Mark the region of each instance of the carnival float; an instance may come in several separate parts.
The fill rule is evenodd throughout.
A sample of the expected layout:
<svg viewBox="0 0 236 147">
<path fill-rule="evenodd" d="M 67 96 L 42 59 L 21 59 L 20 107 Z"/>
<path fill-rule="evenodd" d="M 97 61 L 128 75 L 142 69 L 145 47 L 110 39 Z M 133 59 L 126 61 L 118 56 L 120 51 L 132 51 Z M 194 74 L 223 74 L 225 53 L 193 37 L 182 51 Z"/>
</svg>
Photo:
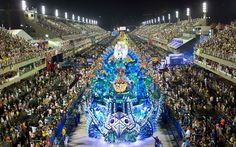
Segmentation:
<svg viewBox="0 0 236 147">
<path fill-rule="evenodd" d="M 111 48 L 107 48 L 106 52 L 102 56 L 96 66 L 97 67 L 94 71 L 94 76 L 90 82 L 90 92 L 87 96 L 86 105 L 87 125 L 87 129 L 89 137 L 103 139 L 108 142 L 114 143 L 115 142 L 133 142 L 151 137 L 156 130 L 157 126 L 157 120 L 161 112 L 162 102 L 163 100 L 157 85 L 148 73 L 148 69 L 139 62 L 139 56 L 135 51 L 135 49 L 130 50 L 128 38 L 123 32 L 117 39 L 116 43 Z"/>
</svg>

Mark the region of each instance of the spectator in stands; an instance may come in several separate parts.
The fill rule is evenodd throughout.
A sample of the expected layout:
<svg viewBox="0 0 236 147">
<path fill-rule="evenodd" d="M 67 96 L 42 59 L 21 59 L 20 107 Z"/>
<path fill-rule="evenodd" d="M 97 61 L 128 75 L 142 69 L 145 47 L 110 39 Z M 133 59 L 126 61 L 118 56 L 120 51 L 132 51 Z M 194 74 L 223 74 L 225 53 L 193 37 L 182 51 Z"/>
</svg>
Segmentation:
<svg viewBox="0 0 236 147">
<path fill-rule="evenodd" d="M 232 22 L 231 24 L 226 26 L 225 29 L 219 31 L 213 36 L 207 40 L 207 41 L 197 45 L 195 49 L 202 48 L 204 53 L 221 58 L 227 60 L 234 62 L 236 62 L 236 40 L 235 35 L 236 37 L 236 31 L 235 26 L 234 28 L 236 22 Z"/>
<path fill-rule="evenodd" d="M 162 89 L 171 97 L 166 99 L 167 103 L 175 112 L 176 117 L 179 118 L 183 128 L 187 127 L 188 128 L 185 134 L 186 138 L 190 138 L 191 144 L 196 145 L 208 146 L 224 142 L 230 142 L 230 138 L 235 133 L 233 121 L 236 115 L 235 110 L 235 101 L 233 105 L 229 105 L 229 103 L 231 96 L 235 97 L 236 85 L 223 80 L 216 80 L 216 76 L 200 68 L 193 65 L 187 65 L 183 67 L 177 67 L 171 68 L 167 71 L 160 74 L 161 80 L 160 82 Z M 186 113 L 187 115 L 190 107 L 193 111 L 191 112 L 190 121 L 191 123 L 185 123 Z M 200 118 L 195 117 L 200 114 L 206 117 Z M 167 85 L 171 85 L 171 91 L 169 91 Z M 226 109 L 222 109 L 221 105 L 225 105 Z M 193 102 L 190 106 L 191 100 L 189 97 L 192 97 Z M 226 118 L 229 120 L 226 126 Z M 175 84 L 181 82 L 180 86 Z M 207 111 L 211 111 L 211 114 L 207 113 Z M 207 82 L 203 81 L 207 78 Z M 219 117 L 220 115 L 224 115 L 223 117 Z M 211 107 L 214 108 L 212 111 Z M 215 98 L 218 97 L 218 100 Z"/>
</svg>

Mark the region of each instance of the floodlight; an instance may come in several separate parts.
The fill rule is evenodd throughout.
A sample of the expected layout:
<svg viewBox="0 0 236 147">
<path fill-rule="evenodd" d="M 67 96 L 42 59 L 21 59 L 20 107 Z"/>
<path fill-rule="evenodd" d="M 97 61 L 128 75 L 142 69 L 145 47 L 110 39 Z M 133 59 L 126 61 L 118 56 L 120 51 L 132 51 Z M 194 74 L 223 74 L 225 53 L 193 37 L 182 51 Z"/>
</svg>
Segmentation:
<svg viewBox="0 0 236 147">
<path fill-rule="evenodd" d="M 58 9 L 56 9 L 55 12 L 55 16 L 58 17 Z"/>
<path fill-rule="evenodd" d="M 26 11 L 27 5 L 26 6 L 26 1 L 24 0 L 22 0 L 22 4 L 21 2 L 22 6 L 22 10 L 25 11 Z"/>
<path fill-rule="evenodd" d="M 190 14 L 190 8 L 187 8 L 187 14 L 186 14 L 189 18 Z"/>
<path fill-rule="evenodd" d="M 42 14 L 45 15 L 45 7 L 44 4 L 41 8 Z"/>
<path fill-rule="evenodd" d="M 66 11 L 65 14 L 65 19 L 68 19 L 68 15 Z"/>
<path fill-rule="evenodd" d="M 179 13 L 180 12 L 176 11 L 176 16 L 177 20 L 179 17 Z"/>
</svg>

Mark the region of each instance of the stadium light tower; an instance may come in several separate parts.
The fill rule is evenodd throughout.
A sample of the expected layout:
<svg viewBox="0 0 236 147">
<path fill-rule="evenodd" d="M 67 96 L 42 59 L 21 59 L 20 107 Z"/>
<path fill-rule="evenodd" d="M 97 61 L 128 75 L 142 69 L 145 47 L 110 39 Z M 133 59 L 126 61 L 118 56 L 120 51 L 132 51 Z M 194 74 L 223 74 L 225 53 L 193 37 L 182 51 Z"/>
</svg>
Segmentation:
<svg viewBox="0 0 236 147">
<path fill-rule="evenodd" d="M 171 17 L 170 13 L 169 15 L 168 13 L 168 18 L 170 24 Z"/>
<path fill-rule="evenodd" d="M 162 19 L 165 24 L 165 16 L 163 14 Z"/>
<path fill-rule="evenodd" d="M 155 17 L 154 20 L 155 25 L 157 21 Z"/>
<path fill-rule="evenodd" d="M 202 6 L 203 14 L 203 18 L 206 19 L 207 11 L 207 3 L 205 2 L 203 2 Z"/>
<path fill-rule="evenodd" d="M 26 6 L 26 1 L 24 0 L 21 1 L 22 10 L 25 11 L 26 11 L 27 5 Z"/>
<path fill-rule="evenodd" d="M 84 17 L 82 17 L 82 21 L 84 24 L 85 20 Z"/>
<path fill-rule="evenodd" d="M 41 11 L 43 15 L 47 14 L 45 12 L 45 6 L 44 5 L 41 7 Z"/>
<path fill-rule="evenodd" d="M 178 23 L 179 21 L 179 11 L 176 11 L 176 17 Z"/>
<path fill-rule="evenodd" d="M 72 19 L 74 22 L 75 18 L 75 15 L 73 13 L 72 15 Z"/>
<path fill-rule="evenodd" d="M 179 13 L 180 12 L 176 11 L 176 18 L 179 19 Z"/>
<path fill-rule="evenodd" d="M 56 17 L 60 16 L 58 14 L 58 9 L 56 9 L 55 12 L 55 17 Z"/>
<path fill-rule="evenodd" d="M 190 9 L 190 8 L 187 8 L 187 13 L 186 14 L 188 18 L 189 22 L 191 18 Z"/>
<path fill-rule="evenodd" d="M 65 14 L 65 19 L 68 19 L 68 15 L 66 11 Z"/>
<path fill-rule="evenodd" d="M 186 14 L 189 18 L 190 14 L 190 8 L 187 8 L 187 13 Z"/>
</svg>

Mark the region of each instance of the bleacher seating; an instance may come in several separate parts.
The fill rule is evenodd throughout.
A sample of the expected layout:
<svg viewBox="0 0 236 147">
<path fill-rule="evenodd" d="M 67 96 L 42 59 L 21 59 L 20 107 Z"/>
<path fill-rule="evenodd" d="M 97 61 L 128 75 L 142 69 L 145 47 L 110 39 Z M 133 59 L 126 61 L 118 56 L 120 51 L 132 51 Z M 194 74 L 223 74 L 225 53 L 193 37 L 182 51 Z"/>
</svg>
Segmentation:
<svg viewBox="0 0 236 147">
<path fill-rule="evenodd" d="M 236 36 L 236 22 L 233 22 L 229 25 L 225 26 L 225 29 L 221 30 L 220 30 L 214 35 L 206 41 L 196 46 L 196 49 L 200 48 L 204 49 L 202 51 L 207 54 L 224 59 L 229 61 L 236 62 Z"/>
</svg>

